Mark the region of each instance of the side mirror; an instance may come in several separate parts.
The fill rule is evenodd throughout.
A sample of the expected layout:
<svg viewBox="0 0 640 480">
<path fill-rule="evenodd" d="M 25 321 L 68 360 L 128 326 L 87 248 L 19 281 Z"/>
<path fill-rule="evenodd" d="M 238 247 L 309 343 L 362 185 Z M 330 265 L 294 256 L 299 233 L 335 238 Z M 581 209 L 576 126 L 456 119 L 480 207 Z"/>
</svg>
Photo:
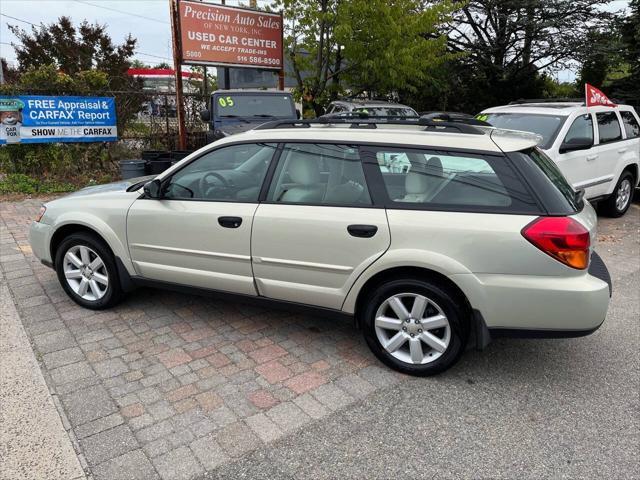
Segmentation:
<svg viewBox="0 0 640 480">
<path fill-rule="evenodd" d="M 161 199 L 161 182 L 159 179 L 155 179 L 148 182 L 144 185 L 144 193 L 147 198 L 156 199 Z"/>
<path fill-rule="evenodd" d="M 203 122 L 209 122 L 211 117 L 210 110 L 208 109 L 204 109 L 206 110 L 201 110 L 199 113 L 200 117 Z"/>
<path fill-rule="evenodd" d="M 567 142 L 566 141 L 562 143 L 559 149 L 559 153 L 563 153 L 571 151 L 581 150 L 585 150 L 590 149 L 593 145 L 593 141 L 591 138 L 583 137 L 577 137 L 573 138 Z"/>
<path fill-rule="evenodd" d="M 297 119 L 301 119 L 301 114 L 300 110 L 296 108 L 296 113 Z"/>
</svg>

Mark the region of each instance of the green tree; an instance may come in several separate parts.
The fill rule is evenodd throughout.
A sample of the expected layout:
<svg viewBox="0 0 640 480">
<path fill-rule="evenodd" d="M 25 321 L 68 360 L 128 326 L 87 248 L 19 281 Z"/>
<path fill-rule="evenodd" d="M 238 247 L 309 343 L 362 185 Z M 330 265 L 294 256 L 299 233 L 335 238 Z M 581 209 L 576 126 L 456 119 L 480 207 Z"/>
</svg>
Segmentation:
<svg viewBox="0 0 640 480">
<path fill-rule="evenodd" d="M 588 43 L 587 32 L 598 28 L 609 19 L 610 15 L 599 8 L 608 0 L 469 0 L 454 12 L 451 19 L 440 32 L 447 33 L 450 51 L 461 54 L 458 58 L 444 65 L 444 71 L 433 76 L 437 79 L 450 79 L 443 89 L 444 95 L 439 94 L 438 85 L 431 81 L 418 92 L 427 109 L 440 107 L 445 99 L 447 108 L 475 113 L 485 107 L 502 104 L 520 98 L 539 98 L 545 95 L 546 84 L 545 73 L 551 69 L 574 67 L 577 53 L 583 51 Z M 425 93 L 435 89 L 435 94 L 425 97 Z"/>
<path fill-rule="evenodd" d="M 619 33 L 619 39 L 621 63 L 612 69 L 609 74 L 609 84 L 607 87 L 612 96 L 618 98 L 622 101 L 640 107 L 640 0 L 631 0 L 629 4 L 630 14 L 620 16 L 617 23 L 617 30 Z"/>
<path fill-rule="evenodd" d="M 17 42 L 13 44 L 17 58 L 19 71 L 23 72 L 31 68 L 49 65 L 54 65 L 62 72 L 69 75 L 75 75 L 82 71 L 97 70 L 107 74 L 111 88 L 123 90 L 136 82 L 126 74 L 135 50 L 136 41 L 131 35 L 127 36 L 122 44 L 116 45 L 106 31 L 106 25 L 92 24 L 85 20 L 76 27 L 68 16 L 59 18 L 57 23 L 32 27 L 30 32 L 9 24 L 9 29 L 17 38 Z"/>
<path fill-rule="evenodd" d="M 444 60 L 446 40 L 435 33 L 435 26 L 445 20 L 452 7 L 448 0 L 430 6 L 419 0 L 277 0 L 273 7 L 283 10 L 287 21 L 285 25 L 285 51 L 291 60 L 297 85 L 296 92 L 302 100 L 305 116 L 322 114 L 325 104 L 347 89 L 355 93 L 365 92 L 370 95 L 388 95 L 403 88 L 414 89 L 419 79 L 426 77 L 429 66 Z"/>
</svg>

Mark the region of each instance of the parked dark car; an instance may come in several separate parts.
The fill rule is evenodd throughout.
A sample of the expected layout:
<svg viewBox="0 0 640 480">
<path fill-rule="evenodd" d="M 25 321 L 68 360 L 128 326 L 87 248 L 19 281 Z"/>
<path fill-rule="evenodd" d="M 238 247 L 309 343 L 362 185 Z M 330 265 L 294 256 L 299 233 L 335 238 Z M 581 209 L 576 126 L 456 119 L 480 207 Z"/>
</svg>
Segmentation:
<svg viewBox="0 0 640 480">
<path fill-rule="evenodd" d="M 209 108 L 201 112 L 201 119 L 209 124 L 209 131 L 207 135 L 207 143 L 235 134 L 249 130 L 265 122 L 275 120 L 296 120 L 300 116 L 295 106 L 291 93 L 280 91 L 252 90 L 219 90 L 212 93 Z"/>
</svg>

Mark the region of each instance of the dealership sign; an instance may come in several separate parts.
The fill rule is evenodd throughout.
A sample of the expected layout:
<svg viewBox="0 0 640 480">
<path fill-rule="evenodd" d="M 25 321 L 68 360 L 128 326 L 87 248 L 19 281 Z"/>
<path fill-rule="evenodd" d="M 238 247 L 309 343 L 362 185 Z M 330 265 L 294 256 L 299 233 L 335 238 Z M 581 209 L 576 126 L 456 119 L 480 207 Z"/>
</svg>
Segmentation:
<svg viewBox="0 0 640 480">
<path fill-rule="evenodd" d="M 216 5 L 200 2 L 180 0 L 178 10 L 181 59 L 183 63 L 224 66 L 248 67 L 280 70 L 283 65 L 283 44 L 282 35 L 283 21 L 281 15 L 234 7 Z"/>
<path fill-rule="evenodd" d="M 111 97 L 39 96 L 0 96 L 0 144 L 70 142 L 94 142 L 117 141 L 115 99 Z"/>
</svg>

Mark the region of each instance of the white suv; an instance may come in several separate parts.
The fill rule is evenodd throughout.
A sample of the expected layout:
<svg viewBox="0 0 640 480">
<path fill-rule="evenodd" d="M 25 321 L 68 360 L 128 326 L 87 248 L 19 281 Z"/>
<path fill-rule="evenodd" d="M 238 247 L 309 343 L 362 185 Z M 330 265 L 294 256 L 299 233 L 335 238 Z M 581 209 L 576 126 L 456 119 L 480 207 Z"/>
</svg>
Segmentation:
<svg viewBox="0 0 640 480">
<path fill-rule="evenodd" d="M 271 122 L 251 131 L 222 139 L 197 151 L 151 181 L 127 182 L 89 188 L 46 204 L 29 231 L 34 255 L 56 270 L 61 286 L 75 302 L 93 310 L 111 307 L 139 284 L 213 294 L 222 292 L 239 300 L 312 308 L 328 317 L 335 314 L 355 318 L 373 352 L 387 365 L 409 374 L 430 375 L 450 367 L 468 345 L 483 347 L 495 336 L 571 337 L 589 334 L 598 328 L 606 316 L 611 290 L 607 269 L 593 250 L 597 218 L 591 206 L 570 188 L 553 163 L 535 145 L 538 137 L 449 122 L 328 119 L 317 121 Z M 394 172 L 384 167 L 385 160 L 393 156 L 406 158 L 411 166 Z"/>
<path fill-rule="evenodd" d="M 609 216 L 618 217 L 624 215 L 631 203 L 635 188 L 640 180 L 640 120 L 633 107 L 619 104 L 616 108 L 600 106 L 586 108 L 583 102 L 537 101 L 522 101 L 484 110 L 477 118 L 486 121 L 495 127 L 534 132 L 542 136 L 540 147 L 557 165 L 575 189 L 584 189 L 586 198 L 593 202 L 597 201 L 600 211 Z"/>
</svg>

